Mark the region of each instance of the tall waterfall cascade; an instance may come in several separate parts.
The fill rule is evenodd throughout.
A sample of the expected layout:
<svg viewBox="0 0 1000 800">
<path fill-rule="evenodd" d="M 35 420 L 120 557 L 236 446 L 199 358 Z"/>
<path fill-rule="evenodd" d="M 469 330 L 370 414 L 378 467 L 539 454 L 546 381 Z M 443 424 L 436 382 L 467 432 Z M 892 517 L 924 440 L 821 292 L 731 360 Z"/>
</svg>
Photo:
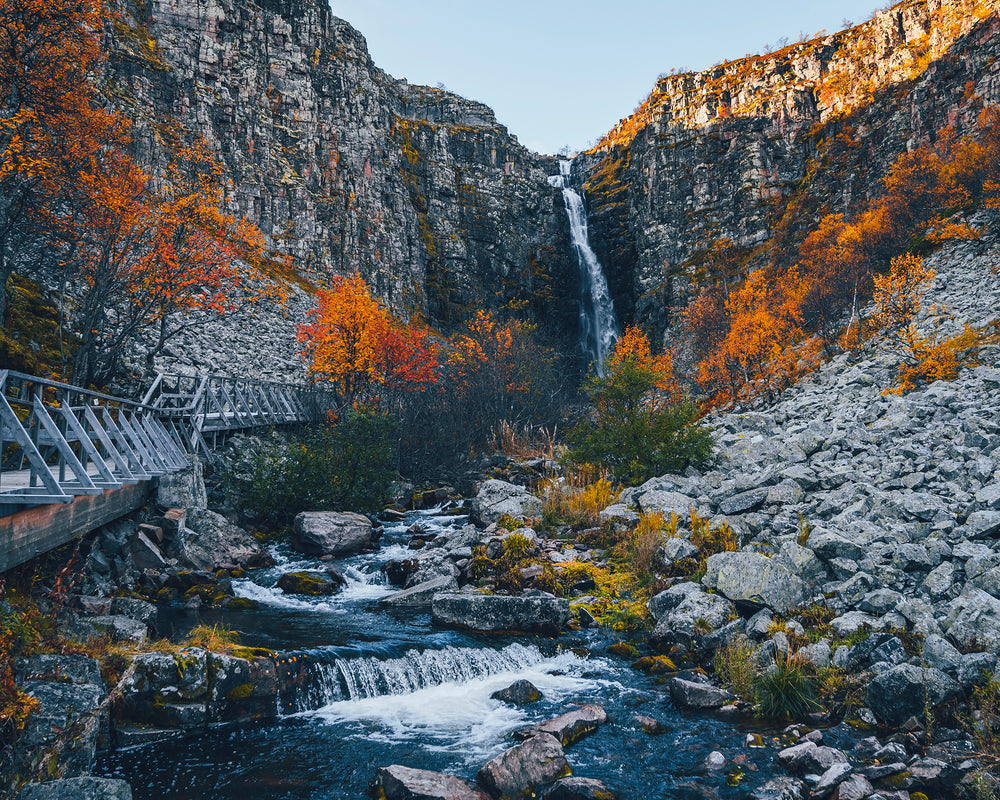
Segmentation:
<svg viewBox="0 0 1000 800">
<path fill-rule="evenodd" d="M 570 185 L 572 161 L 560 160 L 560 175 L 550 176 L 549 183 L 555 188 L 561 189 L 568 218 L 572 245 L 576 255 L 581 275 L 580 321 L 581 331 L 581 348 L 599 375 L 603 375 L 603 364 L 620 333 L 606 277 L 603 268 L 589 243 L 587 218 L 583 199 L 580 193 Z"/>
</svg>

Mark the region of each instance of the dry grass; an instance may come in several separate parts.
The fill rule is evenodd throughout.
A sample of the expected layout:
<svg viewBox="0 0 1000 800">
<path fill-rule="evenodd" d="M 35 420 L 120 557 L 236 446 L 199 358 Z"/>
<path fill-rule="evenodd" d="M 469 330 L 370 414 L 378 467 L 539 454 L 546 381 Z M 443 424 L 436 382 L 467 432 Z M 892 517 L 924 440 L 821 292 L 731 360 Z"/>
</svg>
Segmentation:
<svg viewBox="0 0 1000 800">
<path fill-rule="evenodd" d="M 498 429 L 494 429 L 490 444 L 493 449 L 515 459 L 542 458 L 553 460 L 557 457 L 557 430 L 544 427 L 513 423 L 505 420 L 501 422 Z"/>
<path fill-rule="evenodd" d="M 545 503 L 543 513 L 578 528 L 592 528 L 600 525 L 600 512 L 609 505 L 613 504 L 617 498 L 618 494 L 607 479 L 601 478 L 595 482 L 576 489 L 569 480 L 558 482 L 550 481 L 545 488 Z"/>
</svg>

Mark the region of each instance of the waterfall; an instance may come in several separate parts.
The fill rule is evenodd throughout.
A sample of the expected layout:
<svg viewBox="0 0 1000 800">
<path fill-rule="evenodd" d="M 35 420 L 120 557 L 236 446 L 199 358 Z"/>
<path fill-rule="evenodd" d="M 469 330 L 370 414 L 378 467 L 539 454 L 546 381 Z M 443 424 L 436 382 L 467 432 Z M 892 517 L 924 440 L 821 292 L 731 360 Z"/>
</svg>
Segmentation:
<svg viewBox="0 0 1000 800">
<path fill-rule="evenodd" d="M 451 683 L 459 684 L 506 672 L 516 672 L 540 663 L 544 657 L 536 647 L 512 644 L 500 650 L 451 646 L 438 650 L 410 650 L 401 657 L 388 659 L 370 657 L 348 658 L 334 657 L 328 660 L 313 659 L 306 667 L 307 676 L 286 703 L 285 708 L 297 712 L 315 710 L 336 702 L 394 695 L 410 694 L 419 690 Z"/>
<path fill-rule="evenodd" d="M 576 255 L 581 275 L 580 322 L 581 326 L 581 348 L 599 375 L 603 375 L 603 364 L 619 334 L 619 330 L 612 300 L 603 268 L 589 243 L 587 219 L 583 199 L 580 193 L 570 186 L 571 161 L 559 160 L 560 174 L 548 178 L 554 188 L 561 188 L 569 222 L 572 245 Z"/>
</svg>

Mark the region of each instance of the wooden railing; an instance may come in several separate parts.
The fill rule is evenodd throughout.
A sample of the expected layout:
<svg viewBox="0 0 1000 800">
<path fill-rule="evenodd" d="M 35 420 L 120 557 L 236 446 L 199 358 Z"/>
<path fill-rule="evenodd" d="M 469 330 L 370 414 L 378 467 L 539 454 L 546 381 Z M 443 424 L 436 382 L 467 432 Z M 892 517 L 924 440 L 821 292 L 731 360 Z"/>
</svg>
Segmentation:
<svg viewBox="0 0 1000 800">
<path fill-rule="evenodd" d="M 188 464 L 188 453 L 198 453 L 209 459 L 220 438 L 234 431 L 319 421 L 333 405 L 332 394 L 309 386 L 251 381 L 215 376 L 159 375 L 140 402 L 7 370 L 0 370 L 0 507 L 68 503 L 80 495 L 98 494 L 183 469 Z"/>
</svg>

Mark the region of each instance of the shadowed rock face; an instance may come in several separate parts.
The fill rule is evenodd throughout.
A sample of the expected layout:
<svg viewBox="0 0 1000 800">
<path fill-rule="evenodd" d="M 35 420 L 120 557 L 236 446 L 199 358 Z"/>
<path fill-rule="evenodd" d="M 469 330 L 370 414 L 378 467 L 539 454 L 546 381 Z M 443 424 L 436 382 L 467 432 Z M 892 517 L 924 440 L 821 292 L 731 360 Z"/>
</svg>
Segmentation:
<svg viewBox="0 0 1000 800">
<path fill-rule="evenodd" d="M 226 168 L 230 210 L 258 224 L 272 246 L 293 257 L 296 269 L 321 286 L 333 275 L 359 271 L 377 294 L 404 314 L 417 310 L 444 329 L 452 328 L 481 308 L 498 309 L 513 300 L 525 301 L 545 327 L 575 339 L 577 282 L 561 195 L 546 179 L 559 170 L 555 159 L 527 151 L 496 119 L 490 108 L 443 91 L 399 81 L 375 67 L 361 33 L 333 15 L 324 0 L 153 0 L 143 18 L 130 20 L 132 29 L 118 31 L 113 77 L 136 121 L 141 161 L 156 164 L 164 160 L 153 113 L 170 112 L 205 137 Z M 283 334 L 265 345 L 281 356 L 271 361 L 295 361 L 294 325 L 275 317 L 247 327 L 281 328 Z M 189 342 L 182 340 L 175 349 L 182 360 Z M 259 342 L 274 333 L 256 330 Z"/>
</svg>

